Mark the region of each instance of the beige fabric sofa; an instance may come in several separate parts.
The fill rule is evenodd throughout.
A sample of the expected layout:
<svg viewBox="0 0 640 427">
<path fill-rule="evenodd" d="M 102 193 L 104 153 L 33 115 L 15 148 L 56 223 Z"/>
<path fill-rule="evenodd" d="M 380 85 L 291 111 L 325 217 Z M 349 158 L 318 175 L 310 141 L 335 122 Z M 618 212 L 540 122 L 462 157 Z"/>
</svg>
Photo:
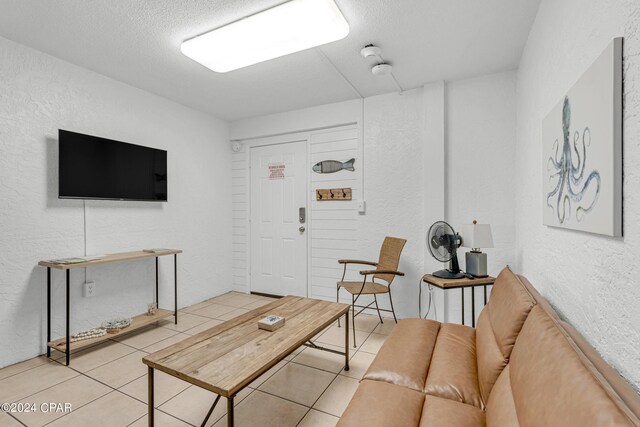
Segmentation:
<svg viewBox="0 0 640 427">
<path fill-rule="evenodd" d="M 507 266 L 499 275 L 491 293 L 490 301 L 480 314 L 476 328 L 421 319 L 408 319 L 399 321 L 369 368 L 337 426 L 440 426 L 539 427 L 640 426 L 640 397 L 589 345 L 574 328 L 562 321 L 551 307 L 524 277 L 515 275 Z"/>
</svg>

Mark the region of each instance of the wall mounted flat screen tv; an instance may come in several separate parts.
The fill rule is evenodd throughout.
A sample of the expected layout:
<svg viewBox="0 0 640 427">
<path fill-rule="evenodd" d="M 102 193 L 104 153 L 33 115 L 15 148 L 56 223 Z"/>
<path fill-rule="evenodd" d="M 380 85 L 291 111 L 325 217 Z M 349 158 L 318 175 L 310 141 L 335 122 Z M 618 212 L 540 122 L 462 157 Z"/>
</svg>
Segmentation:
<svg viewBox="0 0 640 427">
<path fill-rule="evenodd" d="M 150 201 L 167 201 L 167 151 L 107 139 L 59 129 L 59 198 L 125 200 Z"/>
</svg>

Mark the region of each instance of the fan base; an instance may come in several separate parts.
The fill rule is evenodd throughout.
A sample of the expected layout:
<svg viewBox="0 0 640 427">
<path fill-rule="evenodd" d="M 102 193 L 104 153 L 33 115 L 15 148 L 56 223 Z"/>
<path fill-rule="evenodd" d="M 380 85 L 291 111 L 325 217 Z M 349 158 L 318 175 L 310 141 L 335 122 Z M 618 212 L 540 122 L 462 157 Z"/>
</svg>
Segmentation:
<svg viewBox="0 0 640 427">
<path fill-rule="evenodd" d="M 464 273 L 460 272 L 453 272 L 449 270 L 443 269 L 445 270 L 440 270 L 432 273 L 433 276 L 445 279 L 460 279 L 465 277 Z"/>
</svg>

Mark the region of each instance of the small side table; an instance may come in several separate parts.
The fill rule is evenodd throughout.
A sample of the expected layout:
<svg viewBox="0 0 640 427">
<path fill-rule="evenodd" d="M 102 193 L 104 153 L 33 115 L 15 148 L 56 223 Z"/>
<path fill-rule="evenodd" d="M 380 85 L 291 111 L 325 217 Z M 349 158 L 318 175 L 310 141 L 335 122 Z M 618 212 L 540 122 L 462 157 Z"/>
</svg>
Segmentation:
<svg viewBox="0 0 640 427">
<path fill-rule="evenodd" d="M 470 279 L 465 277 L 460 279 L 443 279 L 429 274 L 425 274 L 422 279 L 422 281 L 437 287 L 445 291 L 451 289 L 461 289 L 461 316 L 462 324 L 465 325 L 465 301 L 464 288 L 471 287 L 471 293 L 472 305 L 471 309 L 472 315 L 472 327 L 475 327 L 475 287 L 480 286 L 484 286 L 484 306 L 487 302 L 487 286 L 494 284 L 496 278 L 490 276 L 483 278 Z"/>
</svg>

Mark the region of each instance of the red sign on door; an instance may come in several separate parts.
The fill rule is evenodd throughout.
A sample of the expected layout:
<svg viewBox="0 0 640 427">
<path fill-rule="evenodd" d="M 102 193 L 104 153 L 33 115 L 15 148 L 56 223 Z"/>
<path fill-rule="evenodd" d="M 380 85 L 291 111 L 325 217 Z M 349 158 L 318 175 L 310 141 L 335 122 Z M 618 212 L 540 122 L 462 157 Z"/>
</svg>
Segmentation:
<svg viewBox="0 0 640 427">
<path fill-rule="evenodd" d="M 285 175 L 284 176 L 285 170 L 285 164 L 283 163 L 271 163 L 268 165 L 269 171 L 269 179 L 273 180 L 276 179 L 284 179 Z"/>
</svg>

